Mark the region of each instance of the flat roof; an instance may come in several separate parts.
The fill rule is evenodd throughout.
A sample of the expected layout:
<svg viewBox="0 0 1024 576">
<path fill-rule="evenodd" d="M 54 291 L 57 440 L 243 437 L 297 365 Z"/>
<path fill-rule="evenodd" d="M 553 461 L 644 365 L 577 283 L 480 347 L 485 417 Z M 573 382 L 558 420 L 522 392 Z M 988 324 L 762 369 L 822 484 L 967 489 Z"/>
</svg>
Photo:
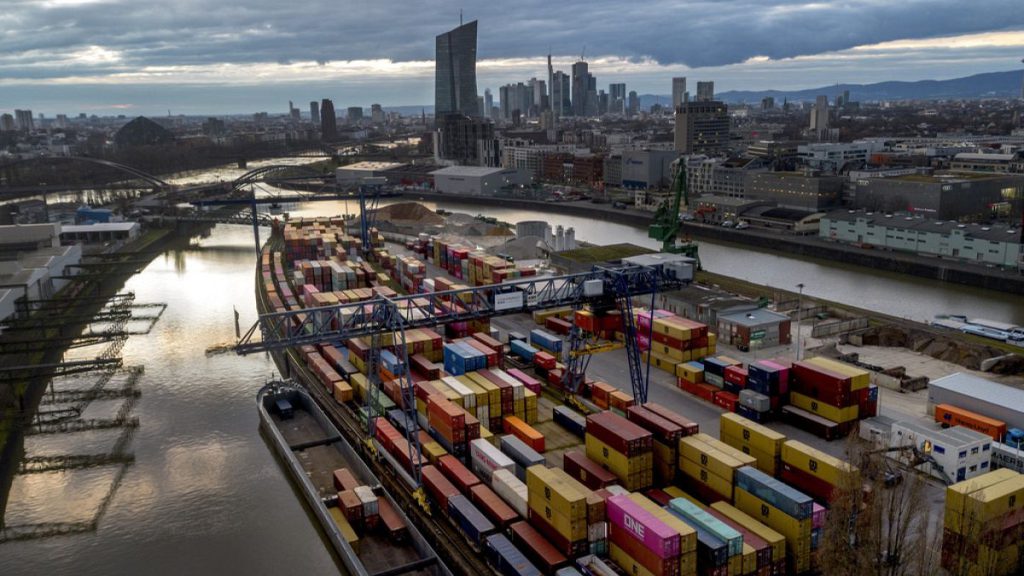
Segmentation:
<svg viewBox="0 0 1024 576">
<path fill-rule="evenodd" d="M 1007 175 L 969 172 L 958 172 L 954 173 L 926 174 L 911 174 L 894 176 L 883 179 L 907 182 L 924 183 L 934 183 L 949 184 L 962 183 L 974 180 L 982 180 L 1007 177 Z"/>
<path fill-rule="evenodd" d="M 694 259 L 678 254 L 660 252 L 651 254 L 641 254 L 624 258 L 622 260 L 631 264 L 643 266 L 655 266 L 673 263 L 677 263 L 694 264 L 696 261 Z"/>
<path fill-rule="evenodd" d="M 60 233 L 104 232 L 130 231 L 133 229 L 139 227 L 139 222 L 111 222 L 107 223 L 99 223 L 83 225 L 64 225 Z"/>
<path fill-rule="evenodd" d="M 698 202 L 705 202 L 718 205 L 738 207 L 743 206 L 760 203 L 761 200 L 715 195 L 702 195 L 695 200 Z"/>
<path fill-rule="evenodd" d="M 763 308 L 758 308 L 746 312 L 742 312 L 720 315 L 718 319 L 745 326 L 752 327 L 770 323 L 774 323 L 789 320 L 788 316 Z"/>
<path fill-rule="evenodd" d="M 478 166 L 449 166 L 430 173 L 436 176 L 452 176 L 475 177 L 481 177 L 504 172 L 508 168 L 476 167 Z"/>
<path fill-rule="evenodd" d="M 912 216 L 905 213 L 889 215 L 878 213 L 870 213 L 863 210 L 835 210 L 824 216 L 831 220 L 852 222 L 860 218 L 866 219 L 873 225 L 902 230 L 911 230 L 916 232 L 949 234 L 954 230 L 961 230 L 969 237 L 996 242 L 1018 243 L 1021 235 L 1021 229 L 1000 224 L 986 224 L 970 223 L 964 224 L 954 221 L 945 221 Z"/>
<path fill-rule="evenodd" d="M 994 382 L 972 375 L 959 372 L 931 381 L 928 387 L 935 388 L 941 388 L 965 395 L 981 399 L 989 403 L 1009 407 L 1016 410 L 1024 410 L 1024 390 Z"/>
<path fill-rule="evenodd" d="M 1015 158 L 1016 154 L 1001 154 L 993 153 L 989 154 L 985 153 L 974 153 L 964 152 L 962 153 L 958 153 L 954 156 L 954 160 L 983 160 L 995 162 L 1007 162 L 1011 161 Z"/>
<path fill-rule="evenodd" d="M 362 171 L 380 171 L 392 169 L 403 165 L 402 163 L 381 161 L 362 161 L 356 163 L 338 167 L 337 170 Z"/>
<path fill-rule="evenodd" d="M 944 430 L 938 423 L 932 425 L 910 420 L 896 422 L 897 425 L 934 441 L 938 441 L 948 446 L 963 446 L 969 444 L 991 442 L 992 437 L 960 426 L 954 426 Z"/>
</svg>

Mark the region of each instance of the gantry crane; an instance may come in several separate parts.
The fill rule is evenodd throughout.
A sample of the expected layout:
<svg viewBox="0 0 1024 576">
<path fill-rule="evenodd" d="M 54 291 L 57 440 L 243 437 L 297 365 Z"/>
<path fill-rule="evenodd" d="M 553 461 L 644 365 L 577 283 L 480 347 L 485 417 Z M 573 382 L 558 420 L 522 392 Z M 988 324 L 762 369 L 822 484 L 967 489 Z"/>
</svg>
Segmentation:
<svg viewBox="0 0 1024 576">
<path fill-rule="evenodd" d="M 648 380 L 642 369 L 631 305 L 632 296 L 654 295 L 658 289 L 672 290 L 684 286 L 692 276 L 685 263 L 667 263 L 656 267 L 632 265 L 612 268 L 596 267 L 588 272 L 551 277 L 529 278 L 500 284 L 388 298 L 380 296 L 361 302 L 262 314 L 257 321 L 241 338 L 234 349 L 240 354 L 279 350 L 291 347 L 328 342 L 339 344 L 351 338 L 370 336 L 372 340 L 367 362 L 370 387 L 365 398 L 371 415 L 367 424 L 372 437 L 381 384 L 377 368 L 381 349 L 385 346 L 384 335 L 391 334 L 399 361 L 404 367 L 401 409 L 405 416 L 405 433 L 408 441 L 415 485 L 420 483 L 420 452 L 414 388 L 409 372 L 405 333 L 410 329 L 566 306 L 578 309 L 583 303 L 616 302 L 624 316 L 627 355 L 633 394 L 638 403 L 646 403 Z"/>
<path fill-rule="evenodd" d="M 687 239 L 679 242 L 678 237 L 682 230 L 681 211 L 681 203 L 685 202 L 684 207 L 689 210 L 690 202 L 688 188 L 686 181 L 686 160 L 681 158 L 676 161 L 677 167 L 675 174 L 673 185 L 674 194 L 670 203 L 661 205 L 655 214 L 655 222 L 649 226 L 648 237 L 662 242 L 662 252 L 681 254 L 696 260 L 697 270 L 702 270 L 697 242 Z"/>
</svg>

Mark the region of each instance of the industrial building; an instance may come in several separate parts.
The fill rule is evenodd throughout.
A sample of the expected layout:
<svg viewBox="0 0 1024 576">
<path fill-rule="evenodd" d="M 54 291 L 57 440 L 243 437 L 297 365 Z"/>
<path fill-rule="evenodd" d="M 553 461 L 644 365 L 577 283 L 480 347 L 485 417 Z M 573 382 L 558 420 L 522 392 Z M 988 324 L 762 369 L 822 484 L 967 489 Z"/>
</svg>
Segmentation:
<svg viewBox="0 0 1024 576">
<path fill-rule="evenodd" d="M 799 210 L 769 206 L 759 206 L 743 211 L 739 218 L 754 228 L 767 229 L 797 235 L 817 235 L 820 230 L 820 222 L 826 213 Z"/>
<path fill-rule="evenodd" d="M 836 143 L 828 142 L 801 144 L 797 146 L 797 156 L 801 163 L 816 169 L 829 171 L 838 173 L 844 166 L 850 163 L 857 165 L 867 162 L 871 155 L 885 148 L 884 143 L 880 141 L 870 140 L 862 140 L 848 143 Z"/>
<path fill-rule="evenodd" d="M 335 172 L 336 182 L 338 186 L 342 188 L 358 184 L 362 182 L 367 178 L 383 177 L 387 176 L 387 171 L 399 168 L 403 164 L 394 162 L 368 161 L 364 161 L 337 168 Z"/>
<path fill-rule="evenodd" d="M 758 308 L 748 311 L 717 315 L 717 331 L 719 342 L 734 346 L 742 351 L 760 347 L 770 347 L 782 345 L 788 345 L 791 341 L 791 319 L 786 315 L 774 312 L 765 308 Z"/>
<path fill-rule="evenodd" d="M 1024 429 L 1024 390 L 1004 385 L 971 375 L 958 372 L 930 382 L 928 388 L 928 412 L 933 413 L 936 404 L 947 404 L 1005 422 L 1007 426 Z"/>
<path fill-rule="evenodd" d="M 670 150 L 632 150 L 622 152 L 621 183 L 623 187 L 634 189 L 664 188 L 669 186 L 673 180 L 672 163 L 679 155 Z"/>
<path fill-rule="evenodd" d="M 802 172 L 760 172 L 750 173 L 745 194 L 748 199 L 752 199 L 769 201 L 781 207 L 812 211 L 819 211 L 838 205 L 843 188 L 844 181 L 843 177 L 826 175 L 813 171 Z"/>
<path fill-rule="evenodd" d="M 1000 225 L 961 224 L 918 217 L 889 215 L 863 211 L 837 210 L 827 214 L 820 220 L 819 237 L 829 240 L 849 244 L 995 266 L 1007 269 L 1024 270 L 1024 253 L 1021 249 L 1021 231 L 1017 228 Z"/>
<path fill-rule="evenodd" d="M 738 218 L 751 208 L 771 205 L 768 201 L 722 196 L 715 196 L 703 196 L 691 201 L 691 210 L 696 221 L 704 223 L 721 224 L 727 222 L 736 223 Z"/>
<path fill-rule="evenodd" d="M 992 215 L 995 205 L 1008 202 L 1024 193 L 1024 176 L 996 175 L 973 173 L 936 173 L 907 175 L 888 178 L 874 178 L 858 180 L 853 185 L 851 202 L 853 207 L 878 212 L 894 212 L 905 211 L 940 220 L 983 220 Z"/>
<path fill-rule="evenodd" d="M 81 225 L 66 225 L 62 227 L 60 234 L 61 244 L 75 244 L 82 243 L 87 244 L 130 241 L 136 239 L 141 233 L 141 225 L 137 222 L 110 222 Z"/>
<path fill-rule="evenodd" d="M 32 302 L 53 297 L 68 281 L 65 277 L 75 274 L 83 256 L 81 246 L 75 245 L 66 246 L 61 244 L 62 225 L 58 224 L 36 224 L 28 225 L 0 226 L 0 322 L 32 308 Z"/>
<path fill-rule="evenodd" d="M 959 426 L 943 429 L 937 424 L 925 424 L 912 421 L 898 421 L 893 423 L 889 439 L 889 447 L 912 447 L 912 449 L 890 453 L 892 458 L 909 465 L 913 464 L 916 458 L 914 451 L 929 453 L 934 462 L 919 465 L 916 469 L 930 474 L 948 483 L 959 482 L 985 473 L 990 470 L 992 453 L 991 448 L 993 440 L 987 435 Z"/>
<path fill-rule="evenodd" d="M 719 317 L 732 314 L 749 312 L 758 309 L 757 303 L 752 300 L 734 295 L 720 289 L 698 285 L 691 285 L 675 291 L 656 294 L 656 308 L 667 310 L 680 316 L 701 322 L 711 326 L 717 326 Z"/>
<path fill-rule="evenodd" d="M 436 191 L 440 193 L 461 195 L 480 196 L 492 196 L 515 187 L 526 186 L 532 184 L 532 180 L 526 171 L 512 168 L 495 168 L 468 166 L 450 166 L 431 173 L 433 177 Z"/>
</svg>

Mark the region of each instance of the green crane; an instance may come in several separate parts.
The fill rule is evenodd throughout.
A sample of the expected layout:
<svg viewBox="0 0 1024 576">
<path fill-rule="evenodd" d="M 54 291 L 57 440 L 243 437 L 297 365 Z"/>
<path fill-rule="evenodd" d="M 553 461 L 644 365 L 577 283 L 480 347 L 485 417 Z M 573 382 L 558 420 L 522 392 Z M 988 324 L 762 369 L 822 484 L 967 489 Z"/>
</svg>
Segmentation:
<svg viewBox="0 0 1024 576">
<path fill-rule="evenodd" d="M 680 217 L 681 202 L 685 201 L 685 206 L 689 209 L 689 195 L 686 183 L 686 166 L 684 158 L 680 158 L 677 162 L 677 168 L 673 185 L 674 193 L 671 203 L 664 203 L 656 210 L 654 223 L 649 226 L 648 237 L 662 242 L 662 252 L 681 254 L 694 259 L 698 270 L 702 270 L 697 243 L 687 238 L 681 242 L 677 240 L 682 228 L 682 223 Z"/>
</svg>

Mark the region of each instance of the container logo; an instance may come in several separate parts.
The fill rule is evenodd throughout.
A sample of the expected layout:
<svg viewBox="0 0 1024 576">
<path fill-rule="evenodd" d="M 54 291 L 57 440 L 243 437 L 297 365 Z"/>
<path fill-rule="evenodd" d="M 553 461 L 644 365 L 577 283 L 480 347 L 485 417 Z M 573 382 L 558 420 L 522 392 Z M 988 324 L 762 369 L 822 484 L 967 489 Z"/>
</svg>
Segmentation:
<svg viewBox="0 0 1024 576">
<path fill-rule="evenodd" d="M 545 486 L 544 491 L 544 496 L 546 500 L 550 500 L 551 499 L 551 495 L 550 488 Z"/>
<path fill-rule="evenodd" d="M 708 463 L 708 458 L 706 454 L 701 454 L 700 457 L 701 465 L 706 466 Z"/>
<path fill-rule="evenodd" d="M 819 404 L 815 401 L 812 401 L 811 404 L 811 410 L 817 412 L 819 408 L 818 405 Z"/>
<path fill-rule="evenodd" d="M 627 514 L 623 518 L 624 526 L 636 536 L 640 540 L 644 539 L 645 526 L 631 516 Z"/>
<path fill-rule="evenodd" d="M 707 483 L 708 479 L 708 476 L 706 471 L 701 469 L 700 474 L 700 478 L 702 482 Z"/>
<path fill-rule="evenodd" d="M 742 436 L 743 434 L 743 439 L 749 441 L 750 439 L 750 434 L 749 430 L 743 430 Z"/>
<path fill-rule="evenodd" d="M 609 456 L 609 451 L 607 447 L 602 447 L 602 453 L 605 458 L 608 458 Z"/>
<path fill-rule="evenodd" d="M 770 512 L 768 505 L 762 504 L 761 507 L 761 515 L 764 517 L 768 517 Z"/>
<path fill-rule="evenodd" d="M 1016 495 L 1010 495 L 1008 499 L 1008 508 L 1014 508 L 1016 503 Z"/>
<path fill-rule="evenodd" d="M 816 472 L 818 469 L 818 465 L 817 461 L 812 459 L 813 460 L 809 460 L 809 467 L 812 472 Z"/>
</svg>

